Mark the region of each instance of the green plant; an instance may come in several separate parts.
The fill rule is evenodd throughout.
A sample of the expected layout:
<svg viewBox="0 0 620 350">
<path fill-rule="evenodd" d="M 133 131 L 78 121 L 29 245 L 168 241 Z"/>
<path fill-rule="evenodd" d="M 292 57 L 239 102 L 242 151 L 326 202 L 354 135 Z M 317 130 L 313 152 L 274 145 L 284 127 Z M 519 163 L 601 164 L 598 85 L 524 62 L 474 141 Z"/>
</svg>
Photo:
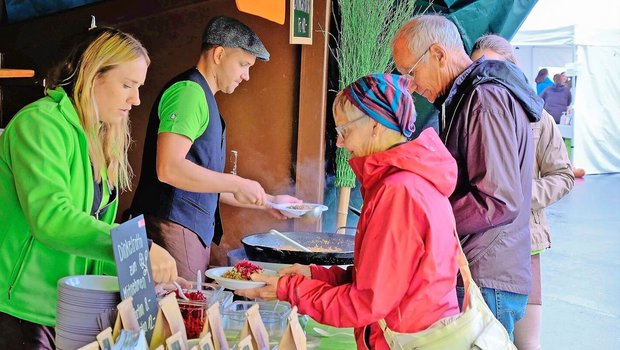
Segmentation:
<svg viewBox="0 0 620 350">
<path fill-rule="evenodd" d="M 338 63 L 340 76 L 338 89 L 342 89 L 364 75 L 380 72 L 393 72 L 393 63 L 391 59 L 391 41 L 398 28 L 414 14 L 416 0 L 399 0 L 337 0 L 341 21 L 335 24 L 339 37 L 335 48 L 330 49 Z M 355 187 L 355 177 L 348 163 L 349 155 L 346 149 L 338 148 L 336 158 L 336 179 L 335 186 L 340 187 Z"/>
</svg>

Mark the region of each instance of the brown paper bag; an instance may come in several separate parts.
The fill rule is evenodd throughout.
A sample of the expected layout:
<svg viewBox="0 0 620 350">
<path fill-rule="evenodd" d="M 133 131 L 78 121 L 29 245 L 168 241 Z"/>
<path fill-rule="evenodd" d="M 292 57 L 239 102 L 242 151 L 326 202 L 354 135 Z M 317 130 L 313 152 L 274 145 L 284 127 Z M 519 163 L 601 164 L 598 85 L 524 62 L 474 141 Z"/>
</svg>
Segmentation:
<svg viewBox="0 0 620 350">
<path fill-rule="evenodd" d="M 255 304 L 246 311 L 246 320 L 242 329 L 240 336 L 242 339 L 248 335 L 252 334 L 252 344 L 256 350 L 269 350 L 269 335 L 265 327 L 259 312 L 259 304 Z"/>
<path fill-rule="evenodd" d="M 114 341 L 112 335 L 112 328 L 108 327 L 98 334 L 96 337 L 98 343 L 100 348 L 103 350 L 111 350 L 113 345 L 114 345 Z"/>
<path fill-rule="evenodd" d="M 215 350 L 215 348 L 214 344 L 212 340 L 211 332 L 207 332 L 204 337 L 201 337 L 198 344 L 197 349 L 198 350 Z"/>
<path fill-rule="evenodd" d="M 299 322 L 297 310 L 295 305 L 288 316 L 288 325 L 278 346 L 278 350 L 307 350 L 307 343 L 306 336 Z"/>
<path fill-rule="evenodd" d="M 133 306 L 133 297 L 128 297 L 117 305 L 118 312 L 113 331 L 113 339 L 116 340 L 120 333 L 121 329 L 125 329 L 136 332 L 140 332 L 140 327 L 138 322 L 137 315 Z"/>
<path fill-rule="evenodd" d="M 219 302 L 215 302 L 214 304 L 210 306 L 207 310 L 207 319 L 203 328 L 201 335 L 206 334 L 206 332 L 210 332 L 212 335 L 213 344 L 215 350 L 228 350 L 229 346 L 226 337 L 221 321 L 220 309 Z"/>
<path fill-rule="evenodd" d="M 184 333 L 179 331 L 175 333 L 171 336 L 166 339 L 166 346 L 167 350 L 187 350 L 188 348 L 187 341 L 183 340 Z"/>
<path fill-rule="evenodd" d="M 238 344 L 236 348 L 238 350 L 254 350 L 253 343 L 255 343 L 252 336 L 251 335 L 247 335 L 246 337 L 241 340 Z"/>
<path fill-rule="evenodd" d="M 99 346 L 97 342 L 98 341 L 95 341 L 78 348 L 78 350 L 99 350 Z"/>
<path fill-rule="evenodd" d="M 159 308 L 150 344 L 150 349 L 153 350 L 159 346 L 164 344 L 167 338 L 177 333 L 181 333 L 181 341 L 186 350 L 188 348 L 187 337 L 183 320 L 176 298 L 175 294 L 171 293 L 158 302 Z"/>
</svg>

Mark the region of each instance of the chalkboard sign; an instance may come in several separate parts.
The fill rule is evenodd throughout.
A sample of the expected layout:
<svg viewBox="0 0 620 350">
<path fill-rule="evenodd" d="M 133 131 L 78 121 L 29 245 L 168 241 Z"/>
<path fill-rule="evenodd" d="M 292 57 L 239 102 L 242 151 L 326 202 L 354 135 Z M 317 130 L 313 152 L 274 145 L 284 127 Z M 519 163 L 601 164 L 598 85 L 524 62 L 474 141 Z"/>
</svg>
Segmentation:
<svg viewBox="0 0 620 350">
<path fill-rule="evenodd" d="M 146 236 L 144 217 L 141 215 L 112 229 L 111 234 L 114 255 L 116 263 L 121 297 L 123 300 L 131 296 L 141 329 L 145 331 L 146 339 L 150 342 L 158 311 L 158 307 L 150 265 L 148 243 Z"/>
</svg>

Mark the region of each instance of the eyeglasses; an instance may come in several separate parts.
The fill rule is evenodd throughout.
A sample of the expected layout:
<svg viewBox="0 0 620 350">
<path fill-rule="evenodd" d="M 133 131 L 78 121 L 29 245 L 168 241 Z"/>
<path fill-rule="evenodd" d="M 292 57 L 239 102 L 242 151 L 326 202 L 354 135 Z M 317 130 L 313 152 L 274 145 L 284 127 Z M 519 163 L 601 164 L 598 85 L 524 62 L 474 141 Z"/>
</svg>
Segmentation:
<svg viewBox="0 0 620 350">
<path fill-rule="evenodd" d="M 412 80 L 415 80 L 415 71 L 414 71 L 417 66 L 422 60 L 427 53 L 428 53 L 430 49 L 430 45 L 429 47 L 420 57 L 406 74 L 410 76 Z"/>
<path fill-rule="evenodd" d="M 364 115 L 353 120 L 339 126 L 335 127 L 335 129 L 339 137 L 345 138 L 345 131 L 347 127 L 356 122 L 367 117 Z"/>
</svg>

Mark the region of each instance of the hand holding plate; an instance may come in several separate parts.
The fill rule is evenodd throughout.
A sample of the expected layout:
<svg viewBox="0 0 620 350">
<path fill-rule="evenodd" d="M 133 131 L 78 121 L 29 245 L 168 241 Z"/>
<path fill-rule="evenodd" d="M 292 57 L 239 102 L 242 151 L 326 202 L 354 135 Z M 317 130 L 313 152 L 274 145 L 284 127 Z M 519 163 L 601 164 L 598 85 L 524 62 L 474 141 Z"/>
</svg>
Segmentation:
<svg viewBox="0 0 620 350">
<path fill-rule="evenodd" d="M 255 273 L 251 275 L 252 281 L 265 283 L 265 287 L 250 289 L 239 289 L 235 291 L 235 294 L 246 297 L 246 298 L 255 299 L 272 300 L 277 299 L 277 285 L 280 277 L 278 276 L 266 274 L 259 274 Z"/>
</svg>

